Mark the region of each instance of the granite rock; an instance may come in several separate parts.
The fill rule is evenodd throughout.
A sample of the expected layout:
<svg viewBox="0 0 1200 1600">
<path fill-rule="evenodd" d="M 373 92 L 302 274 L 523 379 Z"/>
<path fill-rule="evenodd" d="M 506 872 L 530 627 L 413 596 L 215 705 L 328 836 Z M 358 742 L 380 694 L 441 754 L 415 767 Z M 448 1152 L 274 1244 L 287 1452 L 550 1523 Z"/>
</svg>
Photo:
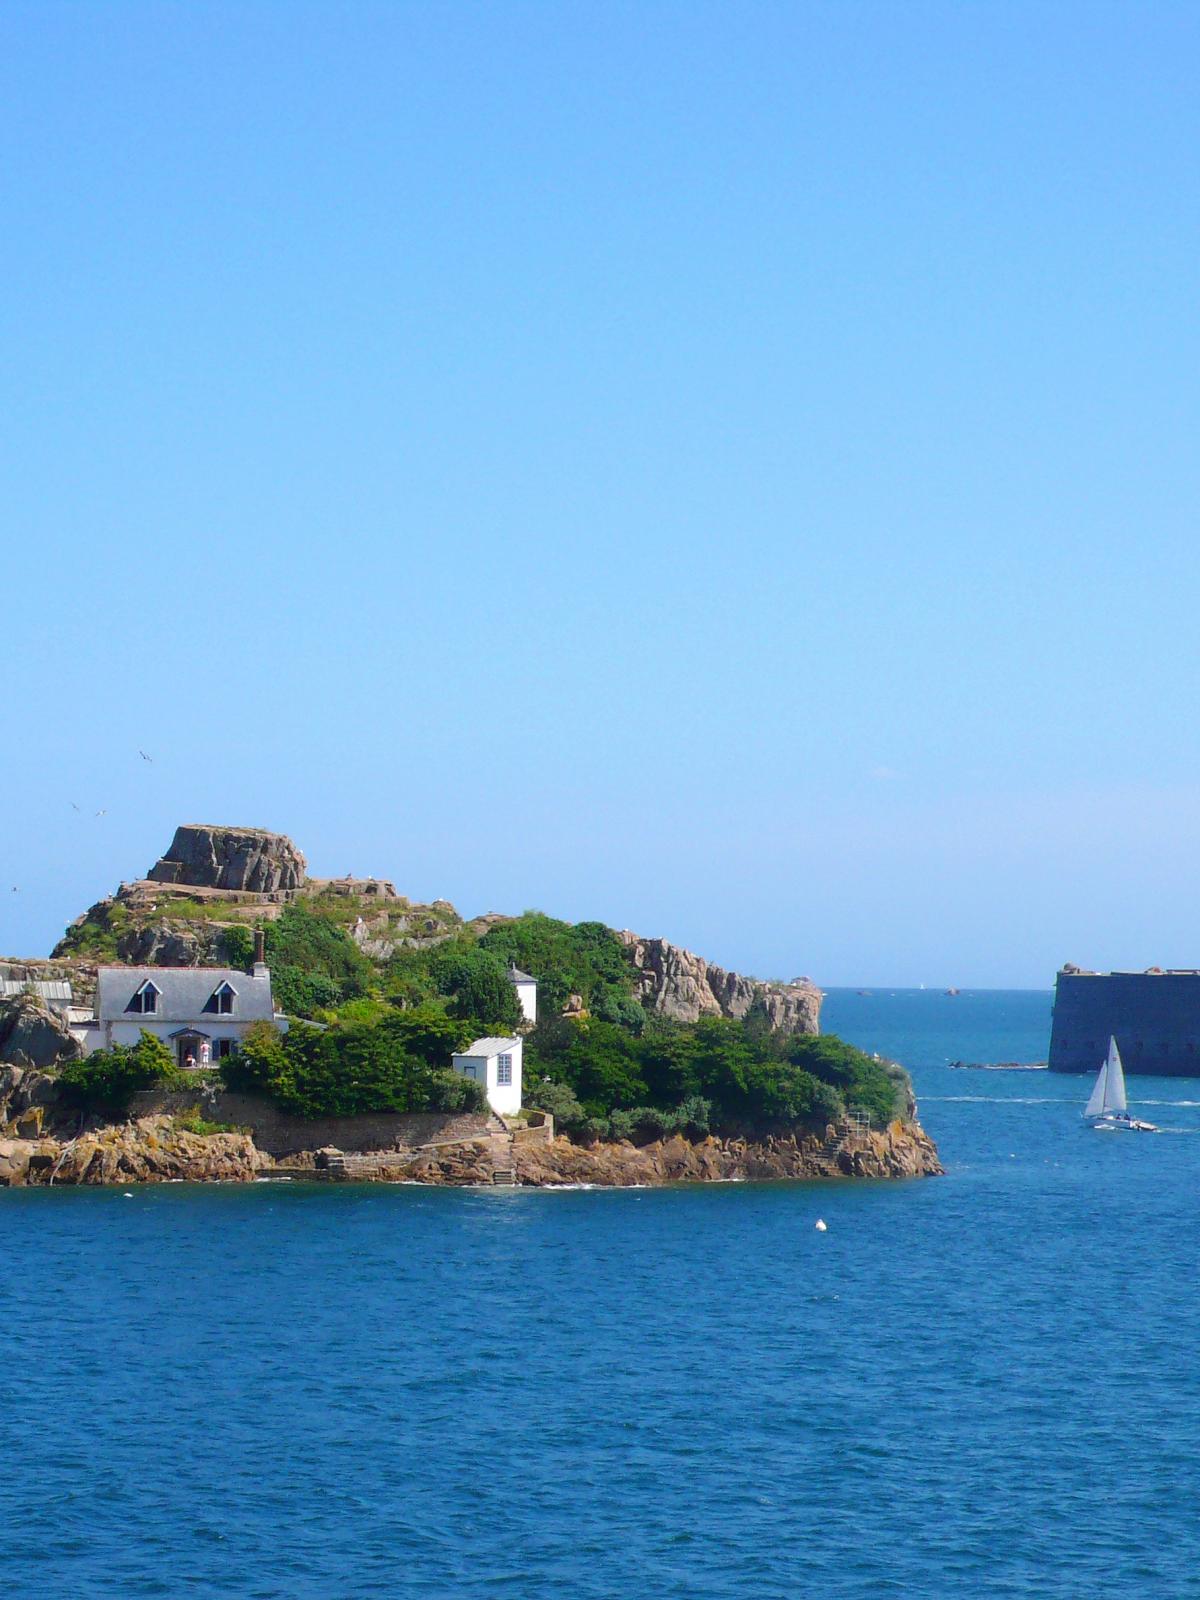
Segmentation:
<svg viewBox="0 0 1200 1600">
<path fill-rule="evenodd" d="M 79 1056 L 82 1048 L 72 1036 L 64 1019 L 32 993 L 24 993 L 0 1004 L 0 1061 L 23 1067 L 45 1068 Z"/>
<path fill-rule="evenodd" d="M 266 894 L 296 889 L 306 880 L 306 860 L 290 838 L 261 829 L 203 825 L 180 825 L 167 853 L 151 868 L 148 877 L 155 882 Z"/>
<path fill-rule="evenodd" d="M 756 1002 L 761 1002 L 772 1027 L 784 1032 L 813 1034 L 818 1033 L 822 993 L 809 979 L 797 979 L 787 984 L 769 983 L 728 971 L 662 939 L 647 939 L 625 930 L 618 933 L 636 973 L 638 1000 L 647 1011 L 681 1022 L 694 1022 L 706 1015 L 742 1018 Z"/>
</svg>

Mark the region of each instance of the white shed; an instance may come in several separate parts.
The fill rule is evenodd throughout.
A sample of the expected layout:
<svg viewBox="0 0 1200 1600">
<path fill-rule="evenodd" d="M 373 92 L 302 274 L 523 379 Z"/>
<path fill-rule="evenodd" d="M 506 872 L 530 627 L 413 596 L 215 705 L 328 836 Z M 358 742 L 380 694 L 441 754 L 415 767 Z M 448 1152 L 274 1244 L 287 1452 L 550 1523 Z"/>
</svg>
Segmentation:
<svg viewBox="0 0 1200 1600">
<path fill-rule="evenodd" d="M 490 1108 L 501 1115 L 512 1115 L 520 1110 L 522 1102 L 522 1042 L 520 1038 L 485 1037 L 475 1041 L 464 1051 L 451 1056 L 454 1070 L 483 1084 Z"/>
</svg>

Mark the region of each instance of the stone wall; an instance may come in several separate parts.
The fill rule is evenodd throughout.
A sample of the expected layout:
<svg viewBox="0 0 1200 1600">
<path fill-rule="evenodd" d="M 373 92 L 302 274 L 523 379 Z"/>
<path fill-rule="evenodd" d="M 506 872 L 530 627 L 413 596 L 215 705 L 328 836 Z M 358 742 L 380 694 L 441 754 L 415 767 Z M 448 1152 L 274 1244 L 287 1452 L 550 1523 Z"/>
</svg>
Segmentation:
<svg viewBox="0 0 1200 1600">
<path fill-rule="evenodd" d="M 1048 1061 L 1051 1070 L 1079 1073 L 1096 1073 L 1106 1056 L 1110 1037 L 1116 1038 L 1126 1074 L 1200 1077 L 1200 972 L 1091 973 L 1067 968 L 1058 973 Z"/>
<path fill-rule="evenodd" d="M 260 1097 L 205 1089 L 199 1084 L 194 1091 L 145 1091 L 134 1095 L 129 1115 L 137 1119 L 158 1113 L 181 1114 L 197 1106 L 205 1119 L 250 1129 L 257 1148 L 277 1158 L 334 1146 L 348 1152 L 395 1150 L 454 1140 L 484 1137 L 490 1132 L 487 1113 L 394 1114 L 382 1113 L 345 1118 L 305 1119 L 284 1112 Z"/>
</svg>

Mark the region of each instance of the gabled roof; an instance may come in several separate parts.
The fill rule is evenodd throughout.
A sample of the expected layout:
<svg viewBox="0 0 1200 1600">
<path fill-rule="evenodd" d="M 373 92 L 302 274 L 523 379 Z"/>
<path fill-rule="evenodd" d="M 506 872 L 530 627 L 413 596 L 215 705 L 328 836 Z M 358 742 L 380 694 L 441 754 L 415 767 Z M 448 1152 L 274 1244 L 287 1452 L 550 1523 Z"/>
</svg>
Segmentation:
<svg viewBox="0 0 1200 1600">
<path fill-rule="evenodd" d="M 213 1014 L 203 1009 L 214 993 L 226 982 L 235 992 L 232 1012 L 221 1014 L 229 1021 L 273 1020 L 274 1011 L 269 974 L 261 978 L 240 970 L 210 967 L 185 968 L 108 966 L 99 968 L 97 986 L 97 1012 L 103 1021 L 140 1020 L 140 1013 L 127 1013 L 129 1001 L 145 982 L 152 982 L 160 993 L 155 1012 L 146 1019 L 156 1022 L 200 1023 Z"/>
<path fill-rule="evenodd" d="M 533 976 L 517 968 L 514 964 L 510 963 L 508 970 L 508 976 L 511 981 L 515 983 L 520 983 L 524 982 L 533 983 L 537 981 Z"/>
<path fill-rule="evenodd" d="M 489 1037 L 479 1038 L 460 1052 L 455 1052 L 455 1056 L 488 1057 L 511 1051 L 522 1042 L 516 1037 Z"/>
</svg>

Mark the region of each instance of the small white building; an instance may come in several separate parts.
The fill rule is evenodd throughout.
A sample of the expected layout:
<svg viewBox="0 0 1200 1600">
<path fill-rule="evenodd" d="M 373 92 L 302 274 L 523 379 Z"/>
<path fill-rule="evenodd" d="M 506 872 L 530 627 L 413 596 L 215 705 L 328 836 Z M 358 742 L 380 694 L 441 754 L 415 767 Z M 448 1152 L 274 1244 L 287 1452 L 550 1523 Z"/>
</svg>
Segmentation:
<svg viewBox="0 0 1200 1600">
<path fill-rule="evenodd" d="M 267 1021 L 286 1032 L 287 1020 L 275 1011 L 269 968 L 262 962 L 256 962 L 250 972 L 235 969 L 108 966 L 98 970 L 96 1014 L 90 1021 L 71 1028 L 86 1052 L 136 1044 L 143 1029 L 163 1041 L 174 1053 L 181 1068 L 203 1068 L 232 1053 L 253 1022 Z"/>
<path fill-rule="evenodd" d="M 537 982 L 535 978 L 517 968 L 514 963 L 510 963 L 508 970 L 508 978 L 514 985 L 525 1022 L 531 1025 L 536 1024 L 537 1014 Z"/>
<path fill-rule="evenodd" d="M 513 1115 L 522 1108 L 522 1057 L 523 1043 L 520 1038 L 485 1037 L 474 1041 L 465 1051 L 452 1055 L 452 1065 L 455 1070 L 483 1085 L 491 1109 L 501 1115 Z"/>
</svg>

